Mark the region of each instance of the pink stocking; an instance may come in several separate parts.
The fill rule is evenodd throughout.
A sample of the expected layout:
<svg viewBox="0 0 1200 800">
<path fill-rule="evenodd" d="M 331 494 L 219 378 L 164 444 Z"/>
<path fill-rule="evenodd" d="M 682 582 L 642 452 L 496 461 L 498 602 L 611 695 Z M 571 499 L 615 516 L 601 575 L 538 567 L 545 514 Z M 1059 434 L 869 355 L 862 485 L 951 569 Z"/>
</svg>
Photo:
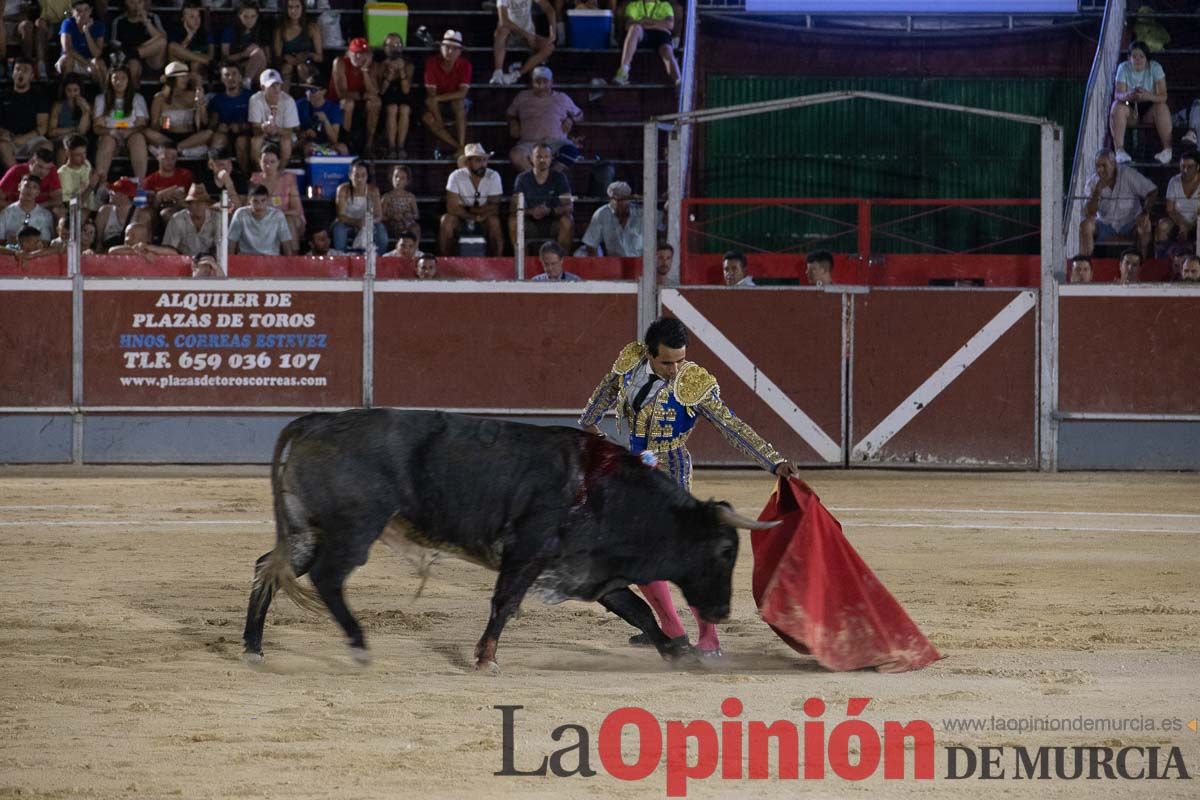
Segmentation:
<svg viewBox="0 0 1200 800">
<path fill-rule="evenodd" d="M 656 613 L 664 634 L 670 638 L 676 638 L 685 634 L 681 620 L 674 606 L 669 587 L 667 581 L 657 581 L 652 583 L 638 586 L 643 596 Z"/>
<path fill-rule="evenodd" d="M 702 620 L 701 615 L 695 607 L 690 607 L 699 627 L 699 636 L 695 646 L 701 650 L 715 650 L 719 649 L 719 642 L 716 625 Z"/>
</svg>

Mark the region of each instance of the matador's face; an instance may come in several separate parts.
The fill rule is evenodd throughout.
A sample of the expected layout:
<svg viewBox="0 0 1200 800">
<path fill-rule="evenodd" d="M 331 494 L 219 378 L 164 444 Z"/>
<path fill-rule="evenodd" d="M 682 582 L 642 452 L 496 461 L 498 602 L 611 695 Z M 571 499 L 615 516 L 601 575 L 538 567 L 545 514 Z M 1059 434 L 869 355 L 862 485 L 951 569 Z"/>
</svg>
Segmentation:
<svg viewBox="0 0 1200 800">
<path fill-rule="evenodd" d="M 686 357 L 686 347 L 674 348 L 659 344 L 657 355 L 651 355 L 649 362 L 650 367 L 654 374 L 663 379 L 669 381 L 675 378 Z"/>
</svg>

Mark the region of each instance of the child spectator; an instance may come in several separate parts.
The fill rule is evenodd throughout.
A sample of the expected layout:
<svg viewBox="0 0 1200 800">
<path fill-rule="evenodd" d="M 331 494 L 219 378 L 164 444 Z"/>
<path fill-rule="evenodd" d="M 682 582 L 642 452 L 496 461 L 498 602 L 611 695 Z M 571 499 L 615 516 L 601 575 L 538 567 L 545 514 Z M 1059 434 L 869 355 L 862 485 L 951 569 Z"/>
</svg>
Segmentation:
<svg viewBox="0 0 1200 800">
<path fill-rule="evenodd" d="M 381 199 L 384 223 L 391 240 L 396 241 L 406 233 L 411 234 L 418 242 L 420 237 L 419 212 L 415 195 L 407 189 L 412 177 L 410 167 L 401 164 L 394 166 L 391 172 L 392 190 L 383 195 Z"/>
<path fill-rule="evenodd" d="M 93 177 L 93 168 L 87 157 L 88 142 L 81 134 L 73 134 L 65 140 L 66 162 L 56 170 L 61 188 L 63 204 L 69 204 L 74 198 L 79 198 L 81 205 L 86 212 L 92 207 L 93 193 L 96 183 Z"/>
</svg>

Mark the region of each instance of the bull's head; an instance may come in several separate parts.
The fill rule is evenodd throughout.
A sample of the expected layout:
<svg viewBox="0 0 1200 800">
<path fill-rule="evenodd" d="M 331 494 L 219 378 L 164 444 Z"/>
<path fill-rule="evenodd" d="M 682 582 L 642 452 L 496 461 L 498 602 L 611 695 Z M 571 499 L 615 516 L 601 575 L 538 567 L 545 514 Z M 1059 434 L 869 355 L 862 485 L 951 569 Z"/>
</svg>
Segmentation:
<svg viewBox="0 0 1200 800">
<path fill-rule="evenodd" d="M 676 582 L 690 605 L 694 606 L 705 621 L 716 623 L 729 617 L 732 588 L 732 574 L 736 562 L 739 543 L 738 529 L 760 530 L 774 527 L 778 522 L 759 522 L 738 514 L 729 504 L 722 502 L 700 503 L 696 519 L 691 520 L 692 530 L 685 532 L 685 540 L 691 542 L 694 548 L 685 559 L 687 563 Z"/>
</svg>

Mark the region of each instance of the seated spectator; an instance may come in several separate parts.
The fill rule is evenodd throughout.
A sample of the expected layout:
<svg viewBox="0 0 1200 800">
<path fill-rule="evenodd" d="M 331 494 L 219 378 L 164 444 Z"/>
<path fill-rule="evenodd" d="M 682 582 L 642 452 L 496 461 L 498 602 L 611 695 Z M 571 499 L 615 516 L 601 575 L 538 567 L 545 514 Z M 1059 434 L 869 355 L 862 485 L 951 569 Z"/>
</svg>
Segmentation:
<svg viewBox="0 0 1200 800">
<path fill-rule="evenodd" d="M 824 287 L 834 284 L 832 273 L 834 262 L 832 254 L 823 250 L 809 252 L 806 258 L 807 265 L 806 270 L 807 279 L 809 284 L 816 287 Z"/>
<path fill-rule="evenodd" d="M 192 273 L 192 278 L 225 278 L 216 257 L 206 255 L 195 258 L 193 262 Z"/>
<path fill-rule="evenodd" d="M 231 154 L 227 148 L 218 148 L 214 147 L 209 149 L 209 158 L 207 164 L 207 176 L 205 180 L 205 189 L 214 199 L 214 205 L 219 207 L 221 194 L 223 191 L 229 194 L 230 209 L 235 209 L 245 204 L 249 184 L 247 179 L 240 173 L 235 172 L 234 162 Z"/>
<path fill-rule="evenodd" d="M 295 251 L 295 246 L 287 220 L 281 211 L 271 206 L 269 189 L 259 184 L 250 190 L 250 205 L 241 207 L 234 212 L 229 230 L 229 247 L 231 253 L 262 255 L 292 255 Z"/>
<path fill-rule="evenodd" d="M 316 155 L 349 155 L 349 147 L 341 141 L 343 120 L 340 104 L 328 99 L 326 86 L 320 83 L 320 76 L 316 75 L 314 79 L 318 82 L 306 89 L 306 98 L 297 101 L 300 137 L 305 157 Z"/>
<path fill-rule="evenodd" d="M 369 171 L 365 160 L 357 159 L 351 165 L 350 180 L 338 186 L 335 199 L 337 220 L 332 227 L 334 248 L 339 251 L 356 250 L 365 250 L 367 246 L 364 225 L 368 209 L 373 217 L 374 246 L 378 252 L 386 252 L 388 240 L 387 230 L 382 221 L 383 215 L 380 194 L 377 188 L 369 184 Z"/>
<path fill-rule="evenodd" d="M 1170 259 L 1171 267 L 1171 280 L 1180 280 L 1183 268 L 1187 258 L 1195 252 L 1194 248 L 1189 245 L 1181 243 L 1177 243 L 1168 248 L 1166 255 Z"/>
<path fill-rule="evenodd" d="M 363 153 L 374 154 L 375 140 L 381 107 L 379 92 L 370 69 L 372 58 L 371 49 L 366 39 L 359 37 L 351 40 L 347 52 L 334 60 L 331 77 L 327 89 L 329 99 L 340 104 L 344 125 L 350 130 L 354 130 L 356 110 L 362 109 L 365 114 L 365 145 Z"/>
<path fill-rule="evenodd" d="M 92 254 L 95 246 L 96 230 L 94 222 L 90 219 L 83 219 L 80 228 L 80 248 L 83 254 Z M 55 239 L 50 243 L 50 247 L 59 252 L 65 252 L 69 244 L 70 219 L 67 215 L 58 220 Z"/>
<path fill-rule="evenodd" d="M 309 250 L 308 255 L 316 257 L 324 257 L 344 254 L 332 249 L 332 242 L 329 232 L 323 229 L 318 229 L 312 232 L 309 242 Z"/>
<path fill-rule="evenodd" d="M 75 134 L 67 137 L 65 144 L 67 155 L 65 163 L 57 169 L 57 174 L 61 189 L 63 205 L 69 205 L 70 201 L 77 198 L 85 212 L 89 212 L 93 208 L 94 194 L 97 182 L 91 163 L 87 160 L 87 140 L 81 135 Z"/>
<path fill-rule="evenodd" d="M 165 229 L 162 241 L 165 246 L 172 248 L 180 254 L 194 256 L 214 254 L 220 227 L 220 216 L 212 207 L 212 199 L 202 184 L 195 183 L 190 186 L 185 199 L 186 208 L 178 211 L 171 217 Z"/>
<path fill-rule="evenodd" d="M 12 166 L 19 160 L 26 160 L 39 148 L 49 143 L 46 137 L 49 127 L 50 102 L 41 88 L 33 86 L 34 68 L 31 59 L 22 57 L 14 60 L 11 68 L 12 86 L 0 94 L 0 166 L 6 169 Z"/>
<path fill-rule="evenodd" d="M 381 199 L 384 223 L 391 241 L 396 241 L 407 232 L 417 241 L 420 237 L 419 212 L 415 195 L 407 189 L 411 179 L 411 171 L 407 165 L 397 164 L 391 170 L 392 190 L 384 194 Z"/>
<path fill-rule="evenodd" d="M 549 241 L 542 244 L 539 250 L 539 258 L 544 271 L 532 277 L 531 280 L 537 282 L 577 282 L 583 280 L 577 275 L 564 271 L 563 263 L 567 250 L 554 241 Z"/>
<path fill-rule="evenodd" d="M 398 257 L 403 259 L 412 260 L 416 259 L 419 254 L 419 240 L 411 231 L 406 231 L 401 233 L 397 241 L 396 248 L 384 255 L 391 257 Z"/>
<path fill-rule="evenodd" d="M 466 107 L 464 102 L 471 82 L 472 70 L 469 60 L 461 58 L 463 43 L 462 33 L 447 29 L 440 43 L 438 52 L 428 57 L 425 63 L 423 78 L 426 91 L 425 105 L 427 109 L 421 118 L 426 127 L 437 139 L 453 148 L 456 155 L 466 152 Z M 442 111 L 443 104 L 449 104 L 455 119 L 455 135 L 451 135 L 446 127 Z"/>
<path fill-rule="evenodd" d="M 54 219 L 52 214 L 44 208 L 37 204 L 36 199 L 41 190 L 41 179 L 32 172 L 22 177 L 19 186 L 18 200 L 5 208 L 0 214 L 0 239 L 11 244 L 17 244 L 17 238 L 20 231 L 27 226 L 32 226 L 39 231 L 44 246 L 48 245 L 54 237 Z"/>
<path fill-rule="evenodd" d="M 411 114 L 415 101 L 413 93 L 414 65 L 403 57 L 403 41 L 397 33 L 388 33 L 384 40 L 382 53 L 373 67 L 375 83 L 379 93 L 385 122 L 385 142 L 388 158 L 393 160 L 407 158 L 407 152 L 404 147 L 409 133 Z"/>
<path fill-rule="evenodd" d="M 722 268 L 723 275 L 726 286 L 733 287 L 751 287 L 755 286 L 754 280 L 747 272 L 745 255 L 738 251 L 727 251 L 723 257 Z"/>
<path fill-rule="evenodd" d="M 7 170 L 0 179 L 0 193 L 5 204 L 16 202 L 19 196 L 21 179 L 27 174 L 34 174 L 40 179 L 40 191 L 36 198 L 36 203 L 46 208 L 57 217 L 63 215 L 63 200 L 61 184 L 54 160 L 53 153 L 49 147 L 37 150 L 26 163 L 15 165 Z"/>
<path fill-rule="evenodd" d="M 190 169 L 177 166 L 178 152 L 174 142 L 168 140 L 161 148 L 158 161 L 159 169 L 146 177 L 141 186 L 150 195 L 149 202 L 159 221 L 154 224 L 165 224 L 177 212 L 183 209 L 186 194 L 194 182 L 194 177 Z"/>
<path fill-rule="evenodd" d="M 680 69 L 675 59 L 672 41 L 675 19 L 671 4 L 660 0 L 632 0 L 625 8 L 626 31 L 620 65 L 612 81 L 620 86 L 629 83 L 629 69 L 636 51 L 640 45 L 645 49 L 657 51 L 666 69 L 669 78 L 677 87 L 680 82 Z"/>
<path fill-rule="evenodd" d="M 202 154 L 213 134 L 209 127 L 202 83 L 192 87 L 192 77 L 186 64 L 175 60 L 166 67 L 163 80 L 163 87 L 153 98 L 150 110 L 150 120 L 144 134 L 149 144 L 160 146 L 170 142 L 189 155 L 195 155 L 189 152 L 197 147 Z"/>
<path fill-rule="evenodd" d="M 47 66 L 53 62 L 47 58 L 47 49 L 52 40 L 56 42 L 63 19 L 71 14 L 72 0 L 28 0 L 25 8 L 20 14 L 20 18 L 16 26 L 16 33 L 22 57 L 30 60 L 31 64 L 36 64 L 36 72 L 43 79 L 48 77 Z"/>
<path fill-rule="evenodd" d="M 242 66 L 243 75 L 258 76 L 267 68 L 269 59 L 267 54 L 269 49 L 267 29 L 260 17 L 259 7 L 256 0 L 241 0 L 234 21 L 224 29 L 221 41 L 221 53 L 222 61 L 236 63 Z"/>
<path fill-rule="evenodd" d="M 553 90 L 553 74 L 549 68 L 542 66 L 533 70 L 533 88 L 520 91 L 506 110 L 510 134 L 519 141 L 511 150 L 510 157 L 517 171 L 532 169 L 531 158 L 533 147 L 540 143 L 550 148 L 552 157 L 557 156 L 562 149 L 575 147 L 568 137 L 574 124 L 582 120 L 583 114 L 567 94 Z"/>
<path fill-rule="evenodd" d="M 110 70 L 104 91 L 95 98 L 93 116 L 95 132 L 99 135 L 96 152 L 96 168 L 101 180 L 106 180 L 114 156 L 123 148 L 128 152 L 132 165 L 134 177 L 140 182 L 146 175 L 148 156 L 146 139 L 144 133 L 149 117 L 145 102 L 132 83 L 128 71 L 123 67 L 117 67 Z"/>
<path fill-rule="evenodd" d="M 1185 258 L 1180 277 L 1181 280 L 1187 282 L 1200 282 L 1200 255 L 1192 254 Z"/>
<path fill-rule="evenodd" d="M 595 211 L 583 237 L 583 245 L 588 255 L 593 256 L 600 255 L 623 257 L 641 257 L 643 245 L 643 209 L 632 204 L 632 190 L 628 183 L 616 180 L 606 188 L 609 202 Z"/>
<path fill-rule="evenodd" d="M 1167 104 L 1168 97 L 1164 71 L 1157 61 L 1150 60 L 1148 47 L 1142 42 L 1134 41 L 1129 48 L 1129 58 L 1118 66 L 1113 101 L 1110 112 L 1110 127 L 1113 144 L 1116 149 L 1115 160 L 1119 165 L 1131 161 L 1131 157 L 1124 149 L 1125 131 L 1130 123 L 1153 122 L 1163 148 L 1154 158 L 1160 163 L 1167 164 L 1173 159 L 1171 114 Z"/>
<path fill-rule="evenodd" d="M 1152 233 L 1150 214 L 1158 195 L 1155 184 L 1128 165 L 1118 165 L 1112 150 L 1102 150 L 1097 154 L 1094 173 L 1085 184 L 1086 202 L 1080 229 L 1080 253 L 1090 256 L 1096 243 L 1134 235 L 1139 252 L 1148 252 Z"/>
<path fill-rule="evenodd" d="M 96 223 L 99 245 L 98 252 L 106 252 L 109 247 L 116 246 L 123 242 L 125 231 L 129 224 L 136 222 L 147 223 L 152 216 L 146 208 L 138 209 L 132 204 L 138 188 L 132 180 L 123 177 L 107 185 L 108 202 L 101 206 L 97 214 Z"/>
<path fill-rule="evenodd" d="M 432 254 L 423 252 L 418 254 L 416 259 L 414 268 L 415 276 L 418 280 L 432 280 L 438 278 L 438 271 L 437 258 Z"/>
<path fill-rule="evenodd" d="M 248 174 L 251 170 L 251 128 L 249 120 L 250 99 L 255 94 L 244 86 L 241 68 L 237 63 L 228 62 L 221 65 L 220 76 L 224 91 L 211 95 L 207 104 L 209 125 L 213 133 L 209 146 L 218 150 L 228 147 L 233 149 L 242 172 Z"/>
<path fill-rule="evenodd" d="M 260 153 L 264 144 L 274 144 L 278 147 L 281 164 L 284 169 L 290 160 L 299 125 L 298 111 L 295 100 L 283 91 L 282 78 L 277 70 L 267 69 L 260 74 L 260 82 L 262 89 L 250 98 L 248 116 L 252 128 L 251 153 Z"/>
<path fill-rule="evenodd" d="M 70 72 L 76 72 L 94 77 L 103 86 L 106 71 L 103 59 L 107 29 L 105 23 L 93 14 L 92 0 L 74 0 L 72 4 L 72 15 L 63 19 L 58 33 L 62 48 L 62 54 L 56 63 L 57 72 L 63 76 Z"/>
<path fill-rule="evenodd" d="M 302 242 L 306 221 L 296 177 L 293 173 L 282 171 L 279 150 L 275 145 L 269 144 L 263 147 L 259 159 L 260 171 L 251 175 L 249 183 L 253 186 L 260 185 L 265 186 L 269 191 L 271 205 L 284 213 L 292 233 L 292 241 Z"/>
<path fill-rule="evenodd" d="M 40 256 L 58 252 L 42 241 L 40 232 L 35 226 L 24 226 L 17 232 L 15 245 L 0 247 L 0 257 L 9 257 L 15 259 L 18 266 L 22 268 L 31 260 Z"/>
<path fill-rule="evenodd" d="M 1166 216 L 1158 221 L 1154 238 L 1160 250 L 1165 248 L 1173 234 L 1180 243 L 1194 242 L 1197 213 L 1200 208 L 1200 158 L 1194 150 L 1180 156 L 1179 165 L 1179 173 L 1169 180 L 1166 192 Z"/>
<path fill-rule="evenodd" d="M 323 41 L 320 28 L 315 20 L 310 20 L 305 0 L 287 0 L 284 4 L 284 15 L 276 26 L 274 34 L 274 57 L 286 84 L 310 82 L 315 71 L 323 60 Z"/>
<path fill-rule="evenodd" d="M 1140 281 L 1140 270 L 1142 263 L 1142 254 L 1138 250 L 1132 249 L 1128 249 L 1122 252 L 1119 263 L 1119 275 L 1118 282 L 1123 285 L 1132 283 L 1136 283 Z"/>
<path fill-rule="evenodd" d="M 91 132 L 92 109 L 83 93 L 82 80 L 76 75 L 67 75 L 60 84 L 59 97 L 52 105 L 49 116 L 49 139 L 55 143 L 56 155 L 61 162 L 66 138 L 76 135 L 85 137 Z"/>
<path fill-rule="evenodd" d="M 553 238 L 565 251 L 570 249 L 574 236 L 573 204 L 570 186 L 563 172 L 551 170 L 551 150 L 549 146 L 539 143 L 533 150 L 533 168 L 519 175 L 514 184 L 509 223 L 510 237 L 515 249 L 517 245 L 517 195 L 525 194 L 525 240 Z"/>
<path fill-rule="evenodd" d="M 150 238 L 150 230 L 148 226 L 139 222 L 133 222 L 126 227 L 123 243 L 108 249 L 108 255 L 140 255 L 147 261 L 153 261 L 158 255 L 177 255 L 175 251 L 169 247 L 152 244 Z"/>
<path fill-rule="evenodd" d="M 1093 281 L 1093 269 L 1090 257 L 1080 254 L 1073 257 L 1070 261 L 1069 283 L 1073 284 L 1090 283 Z"/>
<path fill-rule="evenodd" d="M 491 153 L 485 150 L 480 143 L 468 144 L 458 162 L 460 167 L 449 175 L 446 186 L 447 212 L 440 218 L 439 247 L 443 256 L 451 253 L 461 228 L 465 225 L 469 231 L 477 226 L 483 229 L 487 238 L 489 255 L 496 257 L 503 253 L 503 235 L 500 220 L 500 205 L 503 198 L 503 186 L 499 174 L 486 166 Z"/>
<path fill-rule="evenodd" d="M 674 252 L 674 248 L 671 244 L 664 242 L 658 245 L 655 256 L 656 278 L 658 287 L 673 287 L 677 282 L 673 280 L 670 275 L 673 264 Z"/>
<path fill-rule="evenodd" d="M 113 49 L 120 54 L 120 58 L 129 70 L 134 85 L 140 85 L 144 63 L 153 73 L 161 70 L 166 62 L 168 43 L 165 30 L 157 14 L 147 12 L 147 0 L 124 0 L 124 12 L 113 21 L 111 36 Z"/>
<path fill-rule="evenodd" d="M 172 27 L 168 34 L 168 42 L 167 57 L 174 61 L 180 61 L 188 65 L 193 74 L 205 75 L 214 58 L 214 46 L 204 21 L 204 8 L 202 0 L 185 0 L 181 11 L 179 23 Z M 241 74 L 241 62 L 237 62 Z"/>
<path fill-rule="evenodd" d="M 551 56 L 555 48 L 558 18 L 555 9 L 548 0 L 495 0 L 498 19 L 494 36 L 493 53 L 494 71 L 489 83 L 495 85 L 507 85 L 514 84 Z M 505 74 L 504 63 L 508 39 L 514 35 L 532 51 L 529 57 L 520 65 L 515 65 Z M 546 35 L 540 35 L 535 26 L 532 14 L 532 7 L 535 2 L 543 10 L 549 27 Z"/>
</svg>

